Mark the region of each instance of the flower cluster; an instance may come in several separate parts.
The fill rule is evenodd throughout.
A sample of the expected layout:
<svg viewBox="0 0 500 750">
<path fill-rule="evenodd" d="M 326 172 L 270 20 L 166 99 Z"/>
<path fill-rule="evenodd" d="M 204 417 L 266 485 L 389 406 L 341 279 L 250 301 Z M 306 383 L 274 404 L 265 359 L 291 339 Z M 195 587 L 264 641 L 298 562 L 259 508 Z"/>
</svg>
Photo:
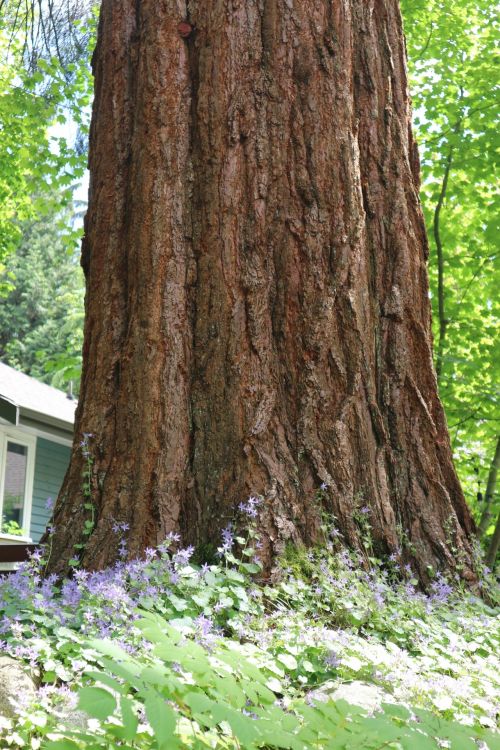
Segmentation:
<svg viewBox="0 0 500 750">
<path fill-rule="evenodd" d="M 437 574 L 427 595 L 418 589 L 411 568 L 403 565 L 401 552 L 367 570 L 364 556 L 346 549 L 285 550 L 281 572 L 272 585 L 251 578 L 260 569 L 254 558 L 258 542 L 254 513 L 260 501 L 250 498 L 240 509 L 250 524 L 245 534 L 230 523 L 222 533 L 219 562 L 195 563 L 193 547 L 183 548 L 178 534 L 171 532 L 157 549 L 147 549 L 142 559 L 122 560 L 104 571 L 74 570 L 72 576 L 62 581 L 43 576 L 43 556 L 38 550 L 16 573 L 0 581 L 0 650 L 37 671 L 42 679 L 33 704 L 18 700 L 16 721 L 0 723 L 0 743 L 13 748 L 46 746 L 43 739 L 75 711 L 76 691 L 88 690 L 89 673 L 113 668 L 109 658 L 103 662 L 103 653 L 118 654 L 115 678 L 106 671 L 104 686 L 122 686 L 126 674 L 134 675 L 135 665 L 157 683 L 160 668 L 169 672 L 164 684 L 193 700 L 192 693 L 210 685 L 210 705 L 220 705 L 229 697 L 236 702 L 238 720 L 259 726 L 263 715 L 263 694 L 290 724 L 300 705 L 323 716 L 332 704 L 331 695 L 345 684 L 370 685 L 384 702 L 411 705 L 416 713 L 422 707 L 438 715 L 441 727 L 447 717 L 468 725 L 475 738 L 494 724 L 499 685 L 497 612 L 455 589 L 441 574 Z M 151 748 L 154 729 L 134 687 L 129 697 L 139 720 L 140 748 Z M 114 747 L 112 733 L 122 720 L 118 712 L 108 723 L 91 718 L 86 736 Z M 237 672 L 245 655 L 249 658 L 251 678 L 246 688 L 252 697 L 241 694 L 241 680 L 227 693 L 228 676 Z M 160 703 L 178 713 L 190 705 L 169 694 Z M 113 521 L 113 533 L 124 537 L 130 529 L 124 520 Z M 211 746 L 224 746 L 212 723 Z M 182 741 L 188 750 L 197 746 L 195 735 Z M 267 675 L 260 689 L 255 679 L 259 669 Z M 157 660 L 160 652 L 167 663 Z"/>
</svg>

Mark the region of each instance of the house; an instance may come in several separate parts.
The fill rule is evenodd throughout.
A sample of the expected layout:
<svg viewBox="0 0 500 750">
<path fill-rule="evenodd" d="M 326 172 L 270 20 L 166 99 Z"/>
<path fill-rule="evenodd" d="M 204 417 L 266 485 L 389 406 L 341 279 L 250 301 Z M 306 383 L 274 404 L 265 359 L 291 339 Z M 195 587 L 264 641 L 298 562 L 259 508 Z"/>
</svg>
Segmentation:
<svg viewBox="0 0 500 750">
<path fill-rule="evenodd" d="M 17 545 L 21 542 L 39 542 L 50 518 L 50 499 L 56 499 L 70 459 L 76 401 L 57 389 L 42 383 L 0 362 L 0 546 Z"/>
</svg>

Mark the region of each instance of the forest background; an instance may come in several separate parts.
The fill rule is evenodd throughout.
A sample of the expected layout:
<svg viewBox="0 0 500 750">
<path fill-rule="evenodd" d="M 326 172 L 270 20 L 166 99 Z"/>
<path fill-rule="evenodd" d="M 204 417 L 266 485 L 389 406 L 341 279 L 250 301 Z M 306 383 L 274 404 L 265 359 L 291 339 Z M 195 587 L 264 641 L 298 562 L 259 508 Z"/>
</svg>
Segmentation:
<svg viewBox="0 0 500 750">
<path fill-rule="evenodd" d="M 500 462 L 498 391 L 500 363 L 497 346 L 499 269 L 496 242 L 498 235 L 498 188 L 494 180 L 498 156 L 498 88 L 495 83 L 498 36 L 494 8 L 488 0 L 480 0 L 472 6 L 464 0 L 403 0 L 416 136 L 419 143 L 422 172 L 421 192 L 431 248 L 430 261 L 435 361 L 440 393 L 445 407 L 457 469 L 468 501 L 485 540 L 492 536 L 500 505 L 494 482 Z M 88 125 L 92 98 L 91 52 L 95 39 L 95 15 L 90 4 L 65 0 L 51 12 L 46 23 L 31 25 L 17 3 L 0 3 L 0 282 L 0 360 L 46 382 L 78 393 L 82 339 L 84 283 L 79 264 L 79 243 L 85 202 L 77 199 L 85 182 Z"/>
</svg>

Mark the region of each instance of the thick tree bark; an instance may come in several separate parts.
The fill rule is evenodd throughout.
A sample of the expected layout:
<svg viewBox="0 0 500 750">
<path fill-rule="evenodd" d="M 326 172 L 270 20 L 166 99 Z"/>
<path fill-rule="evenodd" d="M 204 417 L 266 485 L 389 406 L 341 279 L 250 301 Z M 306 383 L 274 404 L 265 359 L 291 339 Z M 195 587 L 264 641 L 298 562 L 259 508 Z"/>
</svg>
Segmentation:
<svg viewBox="0 0 500 750">
<path fill-rule="evenodd" d="M 427 271 L 427 242 L 418 196 L 418 159 L 411 133 L 404 42 L 397 0 L 125 0 L 103 0 L 95 62 L 96 93 L 91 134 L 91 185 L 83 253 L 87 289 L 83 378 L 72 461 L 56 508 L 51 570 L 64 571 L 91 512 L 83 506 L 81 433 L 92 433 L 92 495 L 96 524 L 81 553 L 85 566 L 104 566 L 117 556 L 118 540 L 112 533 L 113 519 L 129 523 L 128 548 L 131 556 L 160 541 L 169 530 L 180 530 L 187 543 L 213 541 L 243 498 L 254 492 L 264 497 L 260 518 L 266 560 L 278 554 L 287 540 L 310 543 L 319 538 L 318 486 L 325 483 L 324 508 L 334 514 L 348 544 L 360 543 L 354 509 L 368 504 L 376 547 L 381 552 L 404 546 L 425 579 L 428 565 L 452 570 L 458 562 L 465 578 L 474 579 L 468 537 L 474 528 L 453 467 L 448 436 L 432 363 Z M 452 559 L 450 535 L 461 560 Z"/>
</svg>

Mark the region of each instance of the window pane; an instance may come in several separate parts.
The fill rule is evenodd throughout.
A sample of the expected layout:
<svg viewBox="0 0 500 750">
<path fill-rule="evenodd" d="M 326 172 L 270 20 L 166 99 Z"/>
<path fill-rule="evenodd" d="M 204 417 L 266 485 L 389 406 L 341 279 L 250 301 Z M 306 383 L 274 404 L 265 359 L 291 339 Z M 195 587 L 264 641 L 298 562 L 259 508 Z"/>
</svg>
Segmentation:
<svg viewBox="0 0 500 750">
<path fill-rule="evenodd" d="M 7 448 L 3 502 L 2 523 L 2 530 L 8 530 L 3 528 L 5 523 L 16 522 L 21 528 L 23 520 L 23 513 L 25 498 L 26 475 L 27 469 L 27 447 L 13 442 L 8 441 Z"/>
</svg>

